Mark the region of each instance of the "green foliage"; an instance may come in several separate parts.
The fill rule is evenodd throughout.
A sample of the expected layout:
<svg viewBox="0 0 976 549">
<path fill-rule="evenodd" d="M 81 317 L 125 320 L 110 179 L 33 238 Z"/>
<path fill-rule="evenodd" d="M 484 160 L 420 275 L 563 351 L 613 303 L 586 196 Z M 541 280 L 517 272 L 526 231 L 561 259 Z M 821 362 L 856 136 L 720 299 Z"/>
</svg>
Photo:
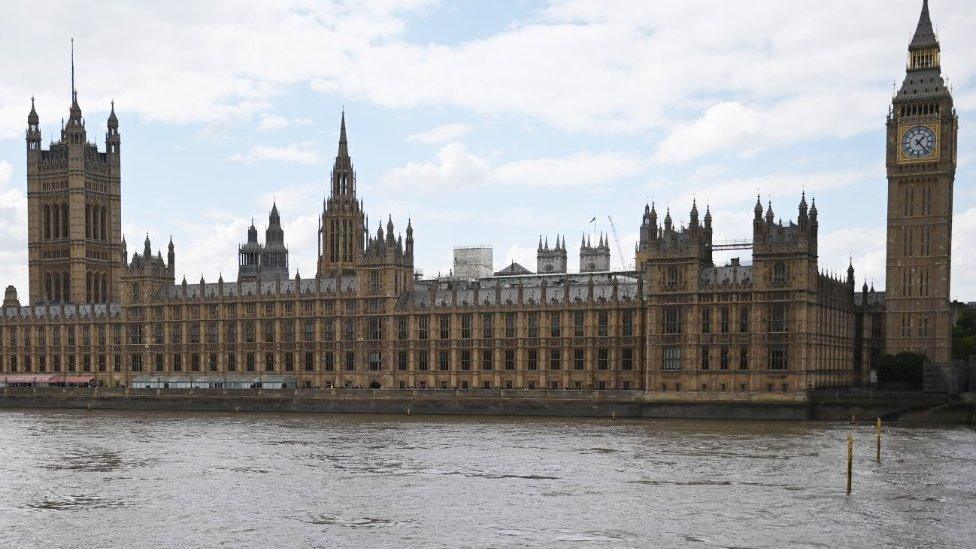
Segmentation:
<svg viewBox="0 0 976 549">
<path fill-rule="evenodd" d="M 953 327 L 952 354 L 953 358 L 965 359 L 972 355 L 976 354 L 976 309 L 965 308 L 960 313 Z"/>
<path fill-rule="evenodd" d="M 905 384 L 918 389 L 922 387 L 924 364 L 927 358 L 923 354 L 904 352 L 893 355 L 885 355 L 879 361 L 877 366 L 878 382 L 883 383 L 892 383 Z"/>
</svg>

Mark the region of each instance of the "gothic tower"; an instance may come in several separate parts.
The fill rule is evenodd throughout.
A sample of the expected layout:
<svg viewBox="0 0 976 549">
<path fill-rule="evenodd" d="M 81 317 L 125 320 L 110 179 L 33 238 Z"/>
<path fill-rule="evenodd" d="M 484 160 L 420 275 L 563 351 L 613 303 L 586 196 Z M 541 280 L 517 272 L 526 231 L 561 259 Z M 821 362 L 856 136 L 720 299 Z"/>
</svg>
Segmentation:
<svg viewBox="0 0 976 549">
<path fill-rule="evenodd" d="M 265 238 L 265 242 L 261 257 L 262 274 L 267 277 L 287 279 L 289 275 L 288 264 L 288 250 L 284 243 L 284 236 L 279 213 L 275 202 L 269 215 L 269 220 Z"/>
<path fill-rule="evenodd" d="M 580 272 L 604 272 L 610 270 L 610 257 L 609 240 L 601 232 L 597 246 L 592 245 L 589 237 L 584 237 L 582 241 L 579 254 Z"/>
<path fill-rule="evenodd" d="M 356 267 L 362 264 L 366 237 L 365 218 L 361 205 L 356 196 L 356 176 L 348 151 L 345 121 L 343 112 L 341 120 L 338 150 L 331 176 L 331 191 L 329 196 L 324 202 L 319 231 L 319 242 L 317 276 L 321 277 L 332 276 L 338 273 L 354 271 Z"/>
<path fill-rule="evenodd" d="M 886 298 L 887 314 L 886 319 L 887 353 L 910 352 L 924 353 L 933 362 L 949 362 L 951 348 L 950 267 L 953 188 L 956 169 L 958 122 L 951 95 L 942 78 L 940 67 L 940 46 L 932 27 L 927 0 L 925 0 L 915 34 L 909 46 L 906 75 L 903 84 L 894 97 L 887 121 L 887 164 L 888 184 Z"/>
<path fill-rule="evenodd" d="M 547 237 L 543 244 L 543 239 L 540 235 L 539 245 L 537 251 L 537 273 L 543 274 L 550 273 L 567 273 L 567 250 L 564 236 L 561 241 L 557 234 L 554 247 L 550 248 Z"/>
<path fill-rule="evenodd" d="M 123 265 L 121 234 L 120 159 L 120 136 L 113 104 L 107 123 L 105 152 L 99 152 L 96 145 L 88 142 L 85 123 L 78 103 L 74 80 L 73 45 L 72 47 L 71 80 L 71 104 L 67 124 L 63 124 L 59 141 L 53 142 L 47 150 L 42 149 L 39 117 L 33 104 L 28 117 L 27 145 L 29 291 L 30 303 L 96 303 L 119 302 L 118 288 Z"/>
</svg>

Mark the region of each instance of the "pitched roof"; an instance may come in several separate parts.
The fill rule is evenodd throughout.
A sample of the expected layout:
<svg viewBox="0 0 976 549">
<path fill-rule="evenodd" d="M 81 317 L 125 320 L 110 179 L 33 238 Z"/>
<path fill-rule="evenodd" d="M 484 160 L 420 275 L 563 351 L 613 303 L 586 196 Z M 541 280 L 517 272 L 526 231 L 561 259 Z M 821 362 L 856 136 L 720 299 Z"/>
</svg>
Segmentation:
<svg viewBox="0 0 976 549">
<path fill-rule="evenodd" d="M 935 35 L 929 12 L 928 0 L 923 0 L 923 5 L 917 27 L 911 43 L 909 47 L 911 49 L 932 47 L 938 45 L 938 41 Z"/>
<path fill-rule="evenodd" d="M 531 271 L 514 261 L 512 261 L 511 265 L 499 271 L 494 273 L 496 277 L 497 276 L 524 275 L 533 273 Z"/>
</svg>

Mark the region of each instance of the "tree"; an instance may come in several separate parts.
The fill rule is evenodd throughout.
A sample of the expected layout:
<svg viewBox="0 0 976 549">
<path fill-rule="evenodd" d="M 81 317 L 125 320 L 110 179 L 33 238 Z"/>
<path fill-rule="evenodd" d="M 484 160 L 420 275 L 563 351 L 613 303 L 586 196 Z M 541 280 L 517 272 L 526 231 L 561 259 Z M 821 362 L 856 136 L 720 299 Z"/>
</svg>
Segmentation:
<svg viewBox="0 0 976 549">
<path fill-rule="evenodd" d="M 964 307 L 959 313 L 953 328 L 952 353 L 953 358 L 966 359 L 972 355 L 976 354 L 976 309 L 968 307 Z"/>
<path fill-rule="evenodd" d="M 916 353 L 904 352 L 893 355 L 885 355 L 879 361 L 877 366 L 878 382 L 883 383 L 892 383 L 903 384 L 918 389 L 922 388 L 924 366 L 926 359 L 925 355 Z"/>
</svg>

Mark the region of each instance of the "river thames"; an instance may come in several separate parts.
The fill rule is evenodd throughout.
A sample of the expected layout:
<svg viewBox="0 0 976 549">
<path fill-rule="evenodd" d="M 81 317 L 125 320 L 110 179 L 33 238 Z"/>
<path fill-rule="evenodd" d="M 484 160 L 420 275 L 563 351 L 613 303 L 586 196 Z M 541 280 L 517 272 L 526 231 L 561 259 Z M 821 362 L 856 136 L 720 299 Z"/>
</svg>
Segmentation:
<svg viewBox="0 0 976 549">
<path fill-rule="evenodd" d="M 0 546 L 9 547 L 418 546 L 966 546 L 976 540 L 976 432 L 970 428 L 885 427 L 883 463 L 875 464 L 873 426 L 815 423 L 680 421 L 630 421 L 455 417 L 99 412 L 0 411 Z M 844 496 L 845 439 L 852 431 L 856 440 L 853 496 Z"/>
</svg>

